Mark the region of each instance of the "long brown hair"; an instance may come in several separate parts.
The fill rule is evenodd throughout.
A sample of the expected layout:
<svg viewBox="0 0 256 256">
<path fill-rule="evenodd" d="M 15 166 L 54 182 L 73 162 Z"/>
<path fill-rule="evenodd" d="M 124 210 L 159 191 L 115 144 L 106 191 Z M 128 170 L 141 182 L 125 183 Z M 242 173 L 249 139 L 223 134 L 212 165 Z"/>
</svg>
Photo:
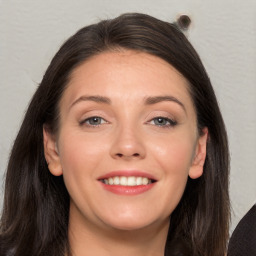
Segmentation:
<svg viewBox="0 0 256 256">
<path fill-rule="evenodd" d="M 44 156 L 42 128 L 45 123 L 54 134 L 58 131 L 59 117 L 59 102 L 68 83 L 71 74 L 74 69 L 89 58 L 104 51 L 113 50 L 120 48 L 145 52 L 159 57 L 166 61 L 180 72 L 188 81 L 190 86 L 189 90 L 196 110 L 199 134 L 203 127 L 208 127 L 209 137 L 207 144 L 207 153 L 203 175 L 195 180 L 189 179 L 183 196 L 179 204 L 172 214 L 170 227 L 166 245 L 166 255 L 213 256 L 221 256 L 225 254 L 228 235 L 230 208 L 228 190 L 229 162 L 228 143 L 224 124 L 211 83 L 198 55 L 186 38 L 175 25 L 143 14 L 125 14 L 111 20 L 105 20 L 93 25 L 83 28 L 66 41 L 54 57 L 31 101 L 13 147 L 10 157 L 6 175 L 4 204 L 0 229 L 0 254 L 4 256 L 19 256 L 30 255 L 34 256 L 53 255 L 63 256 L 68 250 L 68 242 L 69 196 L 64 184 L 62 177 L 56 177 L 50 174 Z"/>
</svg>

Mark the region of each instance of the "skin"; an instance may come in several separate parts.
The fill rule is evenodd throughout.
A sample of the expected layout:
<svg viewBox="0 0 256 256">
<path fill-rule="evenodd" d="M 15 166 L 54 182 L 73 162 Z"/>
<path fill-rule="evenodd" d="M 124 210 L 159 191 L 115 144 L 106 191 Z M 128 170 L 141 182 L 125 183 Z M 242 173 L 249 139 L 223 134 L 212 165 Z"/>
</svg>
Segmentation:
<svg viewBox="0 0 256 256">
<path fill-rule="evenodd" d="M 60 102 L 60 129 L 57 135 L 50 134 L 45 127 L 44 134 L 45 157 L 48 163 L 50 172 L 54 175 L 63 175 L 65 183 L 71 197 L 69 233 L 70 244 L 74 255 L 101 255 L 105 256 L 112 255 L 164 255 L 165 242 L 170 221 L 169 217 L 182 197 L 188 176 L 194 179 L 202 175 L 206 152 L 207 128 L 205 128 L 203 136 L 198 136 L 196 116 L 192 100 L 188 91 L 188 81 L 170 65 L 160 58 L 145 53 L 123 50 L 102 53 L 89 59 L 73 71 L 70 82 Z M 115 170 L 139 170 L 154 176 L 157 181 L 151 189 L 141 194 L 135 195 L 120 195 L 107 191 L 98 180 L 99 177 Z M 156 102 L 145 100 L 150 97 L 158 97 Z M 107 98 L 107 102 L 99 102 L 99 96 Z M 95 125 L 91 119 L 95 116 L 99 117 Z M 160 124 L 158 117 L 163 117 L 164 121 Z M 98 96 L 93 98 L 87 98 L 91 96 Z"/>
</svg>

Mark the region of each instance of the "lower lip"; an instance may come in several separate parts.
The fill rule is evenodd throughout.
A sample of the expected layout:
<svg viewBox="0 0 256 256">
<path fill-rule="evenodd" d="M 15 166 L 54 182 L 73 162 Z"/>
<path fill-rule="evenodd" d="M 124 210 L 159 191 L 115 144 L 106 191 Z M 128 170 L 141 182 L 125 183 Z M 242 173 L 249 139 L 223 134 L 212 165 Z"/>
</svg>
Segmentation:
<svg viewBox="0 0 256 256">
<path fill-rule="evenodd" d="M 101 182 L 100 182 L 102 185 L 105 190 L 106 188 L 106 190 L 119 195 L 138 195 L 143 193 L 151 189 L 155 184 L 156 183 L 152 183 L 147 185 L 129 186 L 113 185 L 111 185 L 105 184 Z"/>
</svg>

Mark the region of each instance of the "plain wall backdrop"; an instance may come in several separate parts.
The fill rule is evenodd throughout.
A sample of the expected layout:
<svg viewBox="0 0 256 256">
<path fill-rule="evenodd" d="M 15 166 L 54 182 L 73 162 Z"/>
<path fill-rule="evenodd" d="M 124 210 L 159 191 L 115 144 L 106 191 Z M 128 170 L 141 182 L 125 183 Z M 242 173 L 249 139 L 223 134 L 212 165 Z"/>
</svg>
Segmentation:
<svg viewBox="0 0 256 256">
<path fill-rule="evenodd" d="M 124 12 L 142 12 L 170 22 L 175 21 L 178 15 L 186 14 L 191 17 L 192 23 L 187 35 L 201 57 L 210 77 L 215 90 L 226 125 L 229 137 L 231 160 L 230 190 L 233 210 L 231 232 L 238 221 L 253 204 L 256 200 L 256 68 L 256 0 L 250 0 L 143 0 L 78 0 L 74 1 L 62 0 L 0 0 L 0 194 L 0 208 L 2 203 L 4 175 L 11 146 L 21 123 L 30 98 L 36 89 L 51 59 L 62 43 L 66 39 L 82 27 L 106 18 L 112 18 Z"/>
</svg>

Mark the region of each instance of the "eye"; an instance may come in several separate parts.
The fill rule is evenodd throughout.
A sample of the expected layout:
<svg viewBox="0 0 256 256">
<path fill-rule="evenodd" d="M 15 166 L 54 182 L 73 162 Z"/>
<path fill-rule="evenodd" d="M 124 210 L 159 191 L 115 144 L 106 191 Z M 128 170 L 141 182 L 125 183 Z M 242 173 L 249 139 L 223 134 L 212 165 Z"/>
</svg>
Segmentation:
<svg viewBox="0 0 256 256">
<path fill-rule="evenodd" d="M 84 120 L 81 123 L 80 121 L 80 125 L 85 124 L 89 126 L 98 126 L 102 124 L 107 123 L 102 117 L 97 116 L 93 116 L 93 117 L 88 118 Z"/>
<path fill-rule="evenodd" d="M 169 118 L 163 117 L 156 117 L 152 119 L 149 123 L 157 126 L 164 127 L 169 127 L 177 125 L 177 122 Z"/>
</svg>

